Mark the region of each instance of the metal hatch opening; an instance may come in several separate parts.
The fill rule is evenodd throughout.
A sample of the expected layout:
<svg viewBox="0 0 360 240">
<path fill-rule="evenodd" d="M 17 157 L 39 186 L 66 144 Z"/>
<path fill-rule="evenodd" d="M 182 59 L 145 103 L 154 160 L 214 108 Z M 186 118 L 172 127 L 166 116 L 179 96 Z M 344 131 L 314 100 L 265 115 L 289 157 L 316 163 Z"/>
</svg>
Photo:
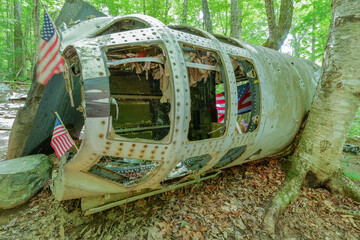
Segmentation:
<svg viewBox="0 0 360 240">
<path fill-rule="evenodd" d="M 106 53 L 108 60 L 107 64 L 110 74 L 109 81 L 111 96 L 111 113 L 112 127 L 110 136 L 114 135 L 129 138 L 133 138 L 153 140 L 157 141 L 166 140 L 170 130 L 171 117 L 170 116 L 171 107 L 170 92 L 171 91 L 170 72 L 167 63 L 166 54 L 164 50 L 157 45 L 142 45 L 137 47 L 117 48 L 109 49 Z"/>
</svg>

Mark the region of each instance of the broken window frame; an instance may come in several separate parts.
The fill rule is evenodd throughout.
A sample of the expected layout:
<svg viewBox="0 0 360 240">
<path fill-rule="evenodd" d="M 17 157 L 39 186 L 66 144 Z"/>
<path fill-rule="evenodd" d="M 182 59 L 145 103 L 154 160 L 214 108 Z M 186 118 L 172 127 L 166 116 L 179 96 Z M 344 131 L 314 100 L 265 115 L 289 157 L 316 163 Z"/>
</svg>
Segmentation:
<svg viewBox="0 0 360 240">
<path fill-rule="evenodd" d="M 94 176 L 110 181 L 124 187 L 133 187 L 142 183 L 148 179 L 154 176 L 160 167 L 162 163 L 157 161 L 149 160 L 135 159 L 120 157 L 116 157 L 104 155 L 99 157 L 99 161 L 88 170 L 87 173 Z"/>
<path fill-rule="evenodd" d="M 229 125 L 230 107 L 230 99 L 229 97 L 230 93 L 229 80 L 225 66 L 225 62 L 223 58 L 221 53 L 216 49 L 207 48 L 189 43 L 185 42 L 179 42 L 180 46 L 182 50 L 183 56 L 185 56 L 184 52 L 184 48 L 188 47 L 198 51 L 205 51 L 214 54 L 216 61 L 216 66 L 211 66 L 211 65 L 195 63 L 184 60 L 186 68 L 197 68 L 205 70 L 216 71 L 220 72 L 222 80 L 222 84 L 224 89 L 225 94 L 224 99 L 225 97 L 225 113 L 224 120 L 222 128 L 224 128 L 223 132 L 220 136 L 216 137 L 210 137 L 198 140 L 190 140 L 189 137 L 191 126 L 191 117 L 188 126 L 188 133 L 187 137 L 188 141 L 192 142 L 205 141 L 211 141 L 214 139 L 218 139 L 225 138 L 227 134 Z M 189 99 L 188 99 L 190 107 L 190 117 L 191 115 L 192 107 L 191 100 L 191 93 Z M 215 109 L 216 107 L 216 81 L 215 84 L 215 89 L 214 93 L 215 101 Z M 187 83 L 191 90 L 190 81 L 190 77 L 189 75 Z M 211 131 L 207 134 L 211 134 L 215 131 Z M 204 81 L 203 79 L 197 82 Z M 217 108 L 215 113 L 218 113 Z M 216 122 L 218 124 L 218 117 Z M 216 129 L 217 132 L 220 129 Z"/>
<path fill-rule="evenodd" d="M 118 46 L 109 45 L 102 48 L 102 53 L 106 67 L 108 72 L 109 80 L 109 85 L 111 76 L 110 72 L 109 67 L 121 64 L 137 62 L 149 62 L 145 60 L 150 60 L 150 62 L 160 63 L 164 63 L 164 70 L 166 65 L 169 75 L 168 79 L 169 83 L 169 87 L 168 102 L 170 105 L 170 109 L 168 113 L 170 123 L 169 126 L 169 130 L 167 134 L 164 138 L 160 140 L 156 140 L 143 138 L 129 138 L 116 134 L 113 125 L 112 120 L 113 116 L 109 115 L 109 124 L 107 134 L 108 139 L 118 141 L 136 142 L 143 143 L 148 143 L 167 144 L 171 143 L 173 137 L 174 119 L 174 105 L 175 101 L 174 92 L 174 80 L 172 74 L 172 70 L 167 49 L 162 41 L 155 41 L 157 42 L 146 43 L 126 44 L 122 44 Z M 113 61 L 109 60 L 106 54 L 109 49 L 116 49 L 116 48 L 125 50 L 132 49 L 140 48 L 142 45 L 144 48 L 151 47 L 156 47 L 161 49 L 165 53 L 164 61 L 159 58 L 153 57 L 139 57 L 129 58 L 118 60 Z M 111 104 L 111 89 L 110 92 L 110 99 L 109 104 Z M 164 96 L 163 91 L 161 96 Z"/>
<path fill-rule="evenodd" d="M 259 124 L 260 126 L 261 114 L 261 93 L 260 82 L 258 72 L 253 60 L 242 56 L 229 54 L 230 59 L 238 62 L 241 67 L 241 64 L 237 61 L 243 61 L 245 64 L 250 65 L 253 69 L 255 73 L 255 77 L 253 78 L 249 77 L 248 75 L 246 76 L 248 80 L 251 94 L 251 100 L 252 102 L 251 106 L 250 121 L 248 122 L 248 126 L 246 131 L 241 133 L 237 130 L 236 132 L 240 135 L 248 134 L 249 133 L 253 132 L 258 129 Z M 236 123 L 239 124 L 238 120 L 238 116 L 242 115 L 241 114 L 237 114 L 236 119 Z M 237 68 L 233 69 L 234 76 L 236 80 L 235 70 Z"/>
</svg>

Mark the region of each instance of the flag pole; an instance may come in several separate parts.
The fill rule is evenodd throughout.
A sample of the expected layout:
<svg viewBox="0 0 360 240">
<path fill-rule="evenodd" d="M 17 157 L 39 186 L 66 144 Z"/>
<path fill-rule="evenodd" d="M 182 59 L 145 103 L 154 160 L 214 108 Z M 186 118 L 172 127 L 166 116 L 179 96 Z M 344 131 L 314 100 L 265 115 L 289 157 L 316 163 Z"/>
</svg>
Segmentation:
<svg viewBox="0 0 360 240">
<path fill-rule="evenodd" d="M 66 131 L 67 133 L 70 137 L 73 143 L 75 148 L 77 151 L 78 153 L 79 150 L 77 146 L 76 145 L 75 141 L 74 141 L 66 128 L 57 112 L 55 112 L 55 114 Z"/>
</svg>

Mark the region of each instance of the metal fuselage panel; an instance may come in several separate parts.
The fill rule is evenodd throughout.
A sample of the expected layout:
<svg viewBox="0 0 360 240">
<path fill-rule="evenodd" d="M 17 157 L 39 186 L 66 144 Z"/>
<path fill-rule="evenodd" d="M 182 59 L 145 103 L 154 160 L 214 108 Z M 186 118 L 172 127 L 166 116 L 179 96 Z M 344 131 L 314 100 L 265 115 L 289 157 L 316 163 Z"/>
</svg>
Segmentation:
<svg viewBox="0 0 360 240">
<path fill-rule="evenodd" d="M 63 46 L 63 52 L 66 59 L 66 51 L 71 48 L 75 50 L 81 65 L 81 75 L 84 87 L 84 104 L 86 113 L 84 137 L 78 153 L 68 162 L 64 162 L 54 183 L 54 193 L 57 199 L 61 200 L 140 190 L 161 188 L 161 183 L 181 160 L 207 154 L 211 155 L 211 160 L 200 170 L 188 175 L 185 179 L 191 179 L 195 176 L 211 170 L 230 149 L 246 145 L 246 151 L 238 158 L 224 168 L 278 153 L 292 142 L 306 113 L 309 109 L 317 84 L 316 74 L 319 69 L 316 65 L 308 61 L 294 58 L 273 50 L 238 41 L 239 46 L 223 43 L 212 35 L 199 29 L 195 29 L 201 36 L 169 28 L 154 18 L 141 15 L 132 15 L 118 18 L 105 18 L 80 25 L 72 32 L 71 28 L 66 32 Z M 109 112 L 110 106 L 109 72 L 105 52 L 109 49 L 120 47 L 124 48 L 153 44 L 160 46 L 166 54 L 166 63 L 170 71 L 170 99 L 171 109 L 169 114 L 171 121 L 170 130 L 166 138 L 160 141 L 137 139 L 129 139 L 111 134 L 112 122 Z M 189 78 L 181 46 L 185 44 L 216 52 L 219 56 L 223 65 L 226 78 L 227 108 L 226 130 L 223 136 L 199 141 L 188 141 L 188 134 L 190 117 L 190 99 Z M 252 132 L 240 134 L 236 131 L 237 104 L 238 100 L 235 78 L 230 56 L 240 57 L 251 61 L 256 68 L 259 84 L 259 104 L 260 110 L 257 128 Z M 87 171 L 98 162 L 101 156 L 110 156 L 154 161 L 159 162 L 159 167 L 145 180 L 133 186 L 124 186 L 92 174 Z M 151 27 L 104 35 L 96 36 L 100 31 L 123 19 L 136 20 L 146 23 Z"/>
</svg>

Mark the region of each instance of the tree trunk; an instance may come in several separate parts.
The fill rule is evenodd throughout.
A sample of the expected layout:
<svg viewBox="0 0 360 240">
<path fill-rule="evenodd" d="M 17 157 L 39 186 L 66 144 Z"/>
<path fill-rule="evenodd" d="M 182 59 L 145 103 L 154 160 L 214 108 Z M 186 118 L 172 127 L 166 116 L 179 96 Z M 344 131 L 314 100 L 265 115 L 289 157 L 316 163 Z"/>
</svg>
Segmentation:
<svg viewBox="0 0 360 240">
<path fill-rule="evenodd" d="M 223 35 L 226 36 L 228 31 L 228 11 L 226 7 L 225 12 L 225 26 L 223 31 Z"/>
<path fill-rule="evenodd" d="M 313 61 L 315 61 L 316 57 L 315 50 L 316 39 L 315 35 L 316 27 L 316 18 L 313 19 L 312 29 L 311 44 L 311 55 L 310 59 Z"/>
<path fill-rule="evenodd" d="M 169 11 L 171 7 L 171 3 L 169 6 L 169 0 L 166 0 L 165 2 L 164 17 L 164 24 L 168 25 L 166 24 L 168 24 L 168 19 Z"/>
<path fill-rule="evenodd" d="M 273 0 L 265 0 L 266 13 L 267 17 L 269 32 L 269 36 L 267 40 L 262 46 L 270 48 L 277 50 L 279 50 L 284 42 L 289 32 L 291 26 L 293 13 L 293 0 L 281 0 L 280 13 L 279 20 L 277 23 L 276 19 L 274 7 Z"/>
<path fill-rule="evenodd" d="M 39 50 L 40 34 L 40 7 L 39 0 L 33 0 L 33 5 L 34 3 L 33 10 L 33 16 L 34 34 L 34 46 L 35 44 L 32 62 L 32 66 L 35 66 L 35 65 L 37 62 L 38 54 Z M 33 67 L 32 67 L 32 71 L 34 70 Z"/>
<path fill-rule="evenodd" d="M 300 52 L 299 51 L 300 45 L 300 41 L 301 41 L 298 37 L 296 33 L 294 34 L 293 35 L 292 44 L 293 52 L 293 56 L 295 57 L 299 57 Z"/>
<path fill-rule="evenodd" d="M 205 28 L 209 33 L 213 33 L 211 17 L 210 16 L 210 12 L 208 7 L 208 3 L 207 0 L 200 0 L 202 1 L 203 15 L 203 19 L 205 24 Z"/>
<path fill-rule="evenodd" d="M 15 60 L 14 67 L 15 73 L 15 77 L 22 76 L 24 72 L 26 67 L 25 64 L 25 60 L 22 41 L 23 41 L 22 25 L 21 18 L 21 4 L 19 1 L 15 0 L 14 3 L 14 40 Z"/>
<path fill-rule="evenodd" d="M 343 196 L 348 195 L 360 202 L 360 187 L 344 176 L 340 170 L 340 159 L 343 146 L 360 103 L 360 57 L 360 23 L 359 19 L 360 5 L 355 1 L 349 0 L 337 1 L 333 0 L 332 4 L 333 8 L 332 19 L 325 51 L 321 80 L 312 104 L 311 112 L 301 135 L 299 143 L 291 159 L 293 165 L 287 172 L 287 179 L 284 185 L 275 198 L 265 217 L 263 224 L 268 231 L 274 233 L 276 220 L 289 203 L 297 198 L 300 187 L 305 179 L 308 185 L 314 187 L 325 187 L 335 194 Z"/>
<path fill-rule="evenodd" d="M 146 15 L 146 4 L 145 0 L 143 0 L 143 14 Z"/>
<path fill-rule="evenodd" d="M 11 33 L 12 32 L 9 32 L 12 28 L 9 23 L 11 19 L 10 18 L 10 14 L 9 14 L 11 11 L 9 3 L 9 0 L 7 0 L 6 5 L 6 14 L 7 18 L 6 23 L 6 28 L 9 30 L 5 32 L 7 33 L 6 34 L 7 46 L 8 50 L 12 49 L 11 42 L 12 44 Z M 8 56 L 7 59 L 8 60 L 7 64 L 7 68 L 8 72 L 12 72 L 13 62 L 13 58 L 9 52 L 7 55 Z"/>
<path fill-rule="evenodd" d="M 231 25 L 230 36 L 232 37 L 240 40 L 241 38 L 242 20 L 242 10 L 239 6 L 238 0 L 231 0 Z"/>
<path fill-rule="evenodd" d="M 316 176 L 320 183 L 324 183 L 333 175 L 339 171 L 340 159 L 341 151 L 359 106 L 360 100 L 360 61 L 359 57 L 360 51 L 360 23 L 359 19 L 360 9 L 360 5 L 355 1 L 348 0 L 340 1 L 333 0 L 332 4 L 333 8 L 332 22 L 329 31 L 328 40 L 325 49 L 325 55 L 323 63 L 323 71 L 321 81 L 321 85 L 312 105 L 312 110 L 307 125 L 307 134 L 304 134 L 304 147 L 308 152 L 302 151 L 300 154 L 306 158 L 311 159 L 311 170 Z"/>
<path fill-rule="evenodd" d="M 183 7 L 183 15 L 182 24 L 185 25 L 186 25 L 187 21 L 187 5 L 188 1 L 186 0 L 184 0 Z"/>
</svg>

